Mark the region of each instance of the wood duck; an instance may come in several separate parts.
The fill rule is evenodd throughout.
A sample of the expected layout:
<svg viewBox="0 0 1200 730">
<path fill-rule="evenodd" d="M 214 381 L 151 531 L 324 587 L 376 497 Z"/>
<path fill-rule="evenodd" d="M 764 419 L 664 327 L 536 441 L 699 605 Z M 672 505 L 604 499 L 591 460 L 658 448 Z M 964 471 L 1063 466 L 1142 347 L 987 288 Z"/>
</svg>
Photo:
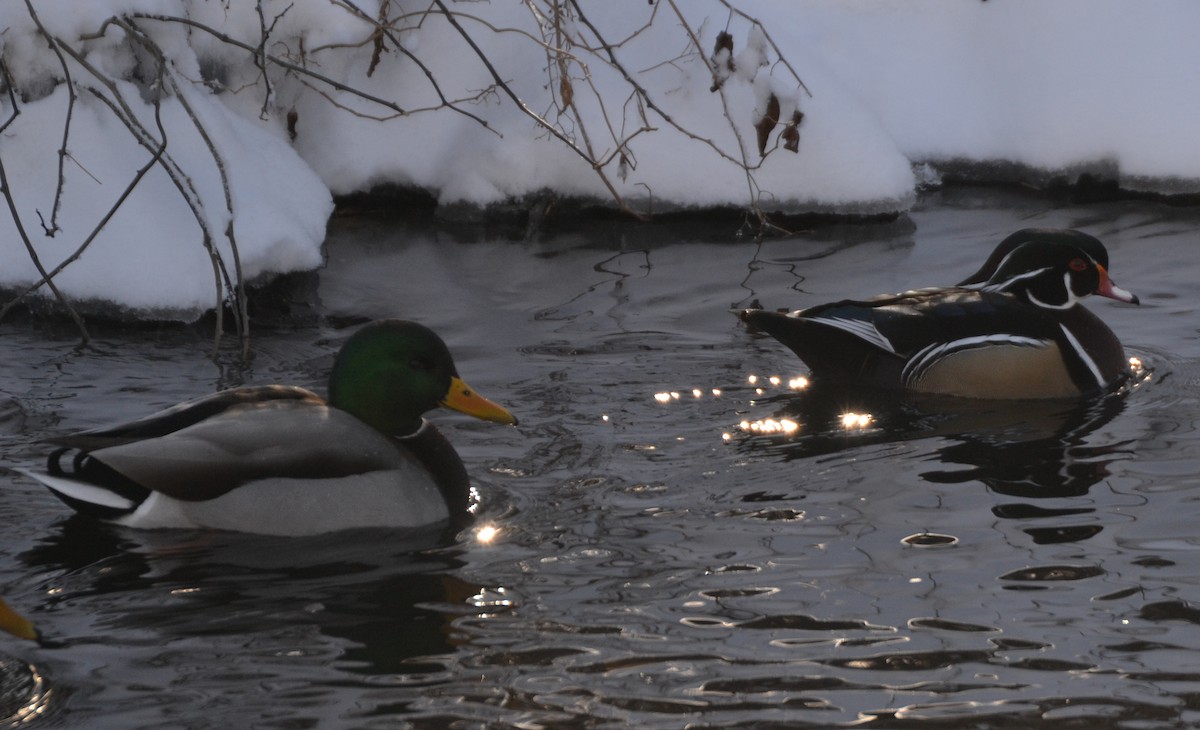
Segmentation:
<svg viewBox="0 0 1200 730">
<path fill-rule="evenodd" d="M 1139 298 L 1115 285 L 1108 274 L 1108 254 L 1100 240 L 1077 230 L 1032 228 L 1016 232 L 1001 242 L 979 271 L 956 286 L 920 289 L 862 300 L 844 300 L 792 312 L 749 309 L 738 312 L 741 319 L 756 329 L 767 332 L 794 351 L 811 368 L 814 379 L 888 389 L 976 398 L 1033 399 L 1072 397 L 1110 387 L 1127 375 L 1129 366 L 1118 338 L 1093 314 L 1078 302 L 1092 293 L 1137 305 Z"/>
<path fill-rule="evenodd" d="M 330 375 L 328 400 L 300 387 L 277 385 L 237 388 L 199 398 L 129 423 L 52 439 L 60 448 L 50 455 L 45 471 L 17 470 L 39 481 L 76 511 L 132 527 L 211 528 L 280 535 L 307 535 L 358 527 L 424 528 L 446 522 L 461 526 L 469 505 L 468 473 L 450 443 L 422 414 L 440 405 L 489 421 L 515 425 L 513 414 L 476 393 L 460 379 L 443 340 L 423 325 L 401 320 L 384 320 L 362 327 L 341 347 Z"/>
</svg>

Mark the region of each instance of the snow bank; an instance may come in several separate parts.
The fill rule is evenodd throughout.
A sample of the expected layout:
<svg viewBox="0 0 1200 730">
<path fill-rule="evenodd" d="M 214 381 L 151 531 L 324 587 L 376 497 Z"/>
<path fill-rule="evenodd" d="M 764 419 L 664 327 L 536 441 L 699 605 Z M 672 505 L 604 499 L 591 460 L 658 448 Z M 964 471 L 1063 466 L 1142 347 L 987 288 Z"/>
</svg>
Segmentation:
<svg viewBox="0 0 1200 730">
<path fill-rule="evenodd" d="M 1012 163 L 1050 175 L 1097 169 L 1128 187 L 1175 192 L 1200 192 L 1200 146 L 1193 144 L 1200 99 L 1183 80 L 1200 64 L 1200 46 L 1189 37 L 1200 21 L 1200 6 L 1181 0 L 1135 6 L 1119 0 L 906 0 L 813 0 L 800 4 L 747 0 L 732 10 L 720 0 L 637 3 L 580 1 L 582 12 L 556 18 L 535 2 L 446 2 L 456 24 L 428 3 L 333 0 L 226 2 L 191 0 L 61 0 L 34 4 L 41 24 L 66 55 L 56 55 L 23 2 L 0 5 L 0 55 L 11 77 L 16 101 L 0 97 L 0 153 L 19 221 L 47 271 L 69 262 L 54 281 L 71 298 L 109 300 L 147 313 L 192 318 L 226 296 L 228 281 L 318 267 L 332 197 L 390 183 L 425 188 L 445 203 L 487 204 L 544 190 L 622 203 L 637 212 L 715 205 L 865 213 L 907 209 L 915 195 L 914 164 Z M 0 287 L 21 288 L 41 278 L 11 215 L 0 214 Z M 67 72 L 78 94 L 71 111 L 61 185 L 57 168 L 69 103 Z M 165 135 L 164 164 L 152 164 L 109 220 L 105 219 L 160 146 Z M 775 116 L 762 155 L 755 124 Z M 794 138 L 786 123 L 803 114 Z"/>
</svg>

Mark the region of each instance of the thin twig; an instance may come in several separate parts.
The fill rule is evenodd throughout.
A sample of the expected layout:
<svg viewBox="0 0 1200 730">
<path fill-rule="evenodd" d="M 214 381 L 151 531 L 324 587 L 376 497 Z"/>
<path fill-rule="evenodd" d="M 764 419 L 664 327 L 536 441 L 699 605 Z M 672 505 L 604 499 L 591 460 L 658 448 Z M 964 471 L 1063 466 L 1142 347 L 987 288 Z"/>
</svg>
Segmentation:
<svg viewBox="0 0 1200 730">
<path fill-rule="evenodd" d="M 266 48 L 269 37 L 279 20 L 292 8 L 294 4 L 290 4 L 276 15 L 268 27 L 265 21 L 261 0 L 257 0 L 256 9 L 259 20 L 260 30 L 260 43 L 254 55 L 254 63 L 260 70 L 264 86 L 263 104 L 260 113 L 260 119 L 264 120 L 268 118 L 268 110 L 273 94 L 267 67 Z"/>
<path fill-rule="evenodd" d="M 191 180 L 169 153 L 163 152 L 158 158 L 159 165 L 164 170 L 191 211 L 202 233 L 202 244 L 209 255 L 214 271 L 215 286 L 217 293 L 216 339 L 219 343 L 222 327 L 221 309 L 223 305 L 222 280 L 229 281 L 229 277 L 222 260 L 215 248 L 214 239 L 204 212 L 203 203 Z M 116 84 L 87 61 L 82 54 L 56 38 L 65 52 L 98 80 L 107 90 L 111 98 L 94 89 L 89 89 L 97 98 L 108 106 L 143 147 L 153 152 L 157 141 L 141 123 Z M 165 132 L 160 123 L 161 141 L 165 144 Z M 109 19 L 115 23 L 119 19 Z M 122 27 L 128 33 L 128 27 Z"/>
<path fill-rule="evenodd" d="M 553 23 L 554 30 L 555 64 L 559 75 L 557 87 L 562 105 L 573 115 L 594 171 L 622 211 L 639 221 L 649 220 L 646 216 L 630 207 L 605 173 L 603 164 L 599 163 L 581 113 L 576 105 L 565 47 L 568 41 L 562 27 L 561 7 L 556 6 Z M 580 63 L 580 67 L 590 84 L 590 73 L 585 64 Z M 619 143 L 617 149 L 623 146 Z"/>
<path fill-rule="evenodd" d="M 243 357 L 249 354 L 249 327 L 240 257 L 233 229 L 234 212 L 231 191 L 224 163 L 213 141 L 189 102 L 181 86 L 175 83 L 161 49 L 132 20 L 118 20 L 116 24 L 154 56 L 158 63 L 158 83 L 161 88 L 166 80 L 178 101 L 207 147 L 221 178 L 227 214 L 225 235 L 230 247 L 235 274 L 231 281 L 227 265 L 217 249 L 207 222 L 201 222 L 205 247 L 219 276 L 216 288 L 216 301 L 215 310 L 217 326 L 214 336 L 213 359 L 218 357 L 222 328 L 223 309 L 226 296 L 230 298 L 235 313 L 234 320 L 242 345 Z M 190 204 L 194 201 L 198 221 L 205 205 L 189 176 L 181 175 L 191 194 L 188 198 Z"/>
<path fill-rule="evenodd" d="M 64 74 L 64 80 L 67 88 L 68 102 L 63 128 L 62 142 L 59 150 L 56 189 L 49 227 L 42 221 L 43 230 L 47 236 L 52 237 L 59 231 L 58 216 L 60 211 L 65 183 L 64 162 L 68 154 L 68 142 L 74 108 L 77 98 L 68 65 L 64 56 L 45 28 L 33 6 L 32 0 L 25 0 L 30 17 L 50 48 L 57 57 Z"/>
<path fill-rule="evenodd" d="M 277 56 L 264 52 L 264 57 L 272 63 L 287 70 L 313 78 L 333 88 L 353 95 L 392 110 L 401 115 L 409 114 L 406 110 L 395 103 L 367 93 L 356 88 L 282 59 Z M 255 46 L 243 42 L 204 24 L 185 17 L 144 13 L 134 13 L 127 16 L 131 19 L 183 24 L 203 31 L 223 42 L 254 54 L 256 50 Z"/>
<path fill-rule="evenodd" d="M 517 106 L 520 111 L 532 119 L 545 130 L 565 144 L 578 155 L 591 164 L 592 160 L 590 156 L 552 124 L 532 110 L 507 84 L 499 74 L 487 56 L 466 31 L 461 26 L 442 0 L 433 0 L 434 3 L 454 28 L 463 38 L 472 49 L 491 75 L 495 83 Z"/>
<path fill-rule="evenodd" d="M 66 297 L 55 285 L 45 269 L 23 225 L 12 191 L 2 158 L 0 158 L 0 188 L 7 203 L 15 227 L 35 267 L 42 276 L 56 299 L 66 310 L 78 328 L 82 340 L 81 344 L 86 345 L 90 340 L 90 336 L 83 320 Z M 15 93 L 13 80 L 6 62 L 0 57 L 0 76 L 4 81 L 12 108 L 12 114 L 0 127 L 0 135 L 15 121 L 20 112 Z"/>
<path fill-rule="evenodd" d="M 166 137 L 161 120 L 161 106 L 156 104 L 155 109 L 156 124 L 162 133 L 162 143 L 150 158 L 135 174 L 123 191 L 77 249 L 42 278 L 0 309 L 0 319 L 3 319 L 14 306 L 43 285 L 52 283 L 53 278 L 82 255 L 124 203 L 143 178 L 158 162 L 166 148 Z"/>
<path fill-rule="evenodd" d="M 448 100 L 430 69 L 415 55 L 406 48 L 386 25 L 368 15 L 351 0 L 337 0 L 338 3 L 351 10 L 364 20 L 374 25 L 377 33 L 383 33 L 399 51 L 415 63 L 422 71 L 444 107 L 450 109 L 475 121 L 485 128 L 499 135 L 484 119 L 461 108 L 455 103 Z"/>
<path fill-rule="evenodd" d="M 759 29 L 775 51 L 781 63 L 790 71 L 793 77 L 809 98 L 813 98 L 813 95 L 776 43 L 770 35 L 765 25 L 759 20 L 736 8 L 727 0 L 717 0 L 729 9 L 732 13 L 737 15 L 748 21 Z"/>
<path fill-rule="evenodd" d="M 249 357 L 250 321 L 245 286 L 245 279 L 241 263 L 239 247 L 234 228 L 235 221 L 234 204 L 229 177 L 224 160 L 187 97 L 192 92 L 176 82 L 168 70 L 167 77 L 171 84 L 177 98 L 203 140 L 220 175 L 227 215 L 227 220 L 224 235 L 229 245 L 235 274 L 233 282 L 229 281 L 227 268 L 222 265 L 221 269 L 225 275 L 225 282 L 235 314 L 234 319 L 241 343 L 242 357 Z M 216 317 L 220 319 L 222 313 L 219 306 Z M 219 338 L 214 347 L 219 347 Z M 214 349 L 214 359 L 218 351 Z"/>
</svg>

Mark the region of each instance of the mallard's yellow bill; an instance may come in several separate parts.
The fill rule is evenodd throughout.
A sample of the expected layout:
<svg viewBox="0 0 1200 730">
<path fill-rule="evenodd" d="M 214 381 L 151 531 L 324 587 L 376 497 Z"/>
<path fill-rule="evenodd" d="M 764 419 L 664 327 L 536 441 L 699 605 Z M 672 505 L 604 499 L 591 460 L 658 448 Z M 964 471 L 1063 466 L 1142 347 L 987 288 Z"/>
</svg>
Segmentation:
<svg viewBox="0 0 1200 730">
<path fill-rule="evenodd" d="M 443 406 L 475 417 L 483 420 L 510 425 L 515 425 L 519 422 L 508 410 L 480 395 L 466 383 L 458 377 L 453 377 L 448 394 L 441 402 Z"/>
<path fill-rule="evenodd" d="M 0 629 L 24 639 L 37 640 L 38 634 L 33 624 L 10 608 L 7 604 L 0 600 Z"/>
</svg>

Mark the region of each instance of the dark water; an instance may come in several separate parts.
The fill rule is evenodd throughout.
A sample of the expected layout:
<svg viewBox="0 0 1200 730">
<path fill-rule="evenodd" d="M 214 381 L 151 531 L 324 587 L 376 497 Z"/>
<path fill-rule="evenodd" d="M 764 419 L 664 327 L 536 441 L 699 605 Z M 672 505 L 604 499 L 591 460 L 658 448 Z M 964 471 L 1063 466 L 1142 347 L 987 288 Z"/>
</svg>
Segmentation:
<svg viewBox="0 0 1200 730">
<path fill-rule="evenodd" d="M 12 669 L 37 671 L 28 727 L 208 728 L 410 727 L 935 727 L 1173 728 L 1200 725 L 1200 452 L 1195 284 L 1200 267 L 1200 212 L 1141 203 L 1059 207 L 1041 199 L 963 191 L 926 200 L 905 223 L 820 230 L 758 246 L 716 226 L 705 233 L 629 226 L 532 242 L 462 237 L 352 218 L 334 221 L 315 326 L 256 333 L 254 362 L 241 369 L 212 365 L 203 334 L 170 330 L 104 336 L 90 351 L 22 324 L 0 328 L 0 386 L 12 400 L 0 413 L 4 464 L 32 464 L 42 455 L 39 438 L 131 417 L 241 381 L 319 385 L 350 320 L 390 316 L 418 318 L 444 334 L 467 381 L 520 416 L 522 427 L 510 430 L 445 413 L 434 415 L 467 462 L 481 495 L 482 522 L 499 530 L 489 543 L 470 532 L 435 550 L 379 530 L 294 539 L 214 533 L 126 531 L 75 519 L 47 492 L 15 474 L 0 475 L 0 594 L 38 623 L 58 647 L 0 641 Z M 1081 227 L 1108 242 L 1115 281 L 1142 296 L 1142 307 L 1090 302 L 1144 364 L 1122 392 L 1076 404 L 955 404 L 786 387 L 804 368 L 775 341 L 748 334 L 727 309 L 757 297 L 766 306 L 793 306 L 953 281 L 973 271 L 995 242 L 1014 229 L 1035 225 Z M 785 417 L 798 426 L 787 436 L 752 430 L 751 424 Z M 844 425 L 848 411 L 872 418 Z"/>
</svg>

